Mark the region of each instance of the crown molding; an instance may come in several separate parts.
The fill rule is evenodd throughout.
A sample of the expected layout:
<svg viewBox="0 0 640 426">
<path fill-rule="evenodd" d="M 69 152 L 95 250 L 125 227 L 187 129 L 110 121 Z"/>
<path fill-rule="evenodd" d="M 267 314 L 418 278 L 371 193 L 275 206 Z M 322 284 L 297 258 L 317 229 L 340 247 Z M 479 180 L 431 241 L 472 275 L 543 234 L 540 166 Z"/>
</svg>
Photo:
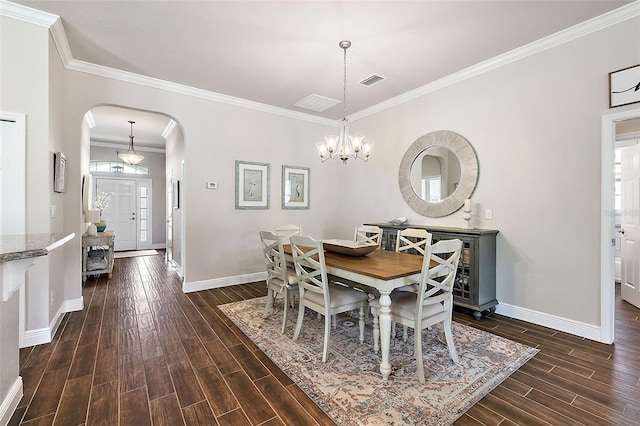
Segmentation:
<svg viewBox="0 0 640 426">
<path fill-rule="evenodd" d="M 117 149 L 125 151 L 128 149 L 129 145 L 128 143 L 115 143 L 107 141 L 106 142 L 98 139 L 90 139 L 90 146 Z M 165 154 L 166 150 L 162 148 L 154 148 L 135 145 L 135 152 L 147 152 L 160 153 Z"/>
<path fill-rule="evenodd" d="M 94 118 L 91 110 L 89 110 L 85 115 L 85 119 L 90 130 L 96 126 L 95 120 Z"/>
<path fill-rule="evenodd" d="M 6 16 L 26 22 L 49 28 L 55 23 L 55 21 L 61 19 L 56 15 L 52 14 L 25 6 L 14 3 L 4 0 L 0 0 L 0 16 Z"/>
<path fill-rule="evenodd" d="M 171 119 L 162 133 L 161 136 L 166 140 L 175 128 L 177 124 L 173 119 Z"/>
<path fill-rule="evenodd" d="M 213 92 L 146 76 L 73 59 L 72 55 L 61 20 L 58 16 L 7 1 L 0 0 L 0 14 L 35 24 L 49 27 L 55 44 L 64 65 L 68 69 L 194 97 L 282 116 L 329 126 L 337 126 L 339 121 L 316 116 Z M 635 17 L 640 16 L 640 0 L 637 0 L 624 6 L 518 48 L 454 73 L 428 84 L 349 115 L 351 122 L 399 105 L 460 82 L 584 36 Z"/>
<path fill-rule="evenodd" d="M 350 121 L 354 121 L 410 101 L 441 89 L 477 76 L 492 70 L 509 64 L 587 35 L 635 17 L 640 16 L 640 0 L 637 0 L 624 6 L 533 42 L 467 68 L 442 78 L 426 85 L 357 112 L 349 116 Z"/>
<path fill-rule="evenodd" d="M 640 139 L 640 131 L 635 131 L 637 132 L 626 133 L 617 135 L 616 138 L 616 142 L 620 142 L 633 141 Z M 627 144 L 624 146 L 630 145 L 632 144 Z"/>
<path fill-rule="evenodd" d="M 335 126 L 337 121 L 294 111 L 257 102 L 221 94 L 176 83 L 166 81 L 146 76 L 73 59 L 65 66 L 68 69 L 140 85 L 212 101 L 273 114 L 324 125 Z"/>
</svg>

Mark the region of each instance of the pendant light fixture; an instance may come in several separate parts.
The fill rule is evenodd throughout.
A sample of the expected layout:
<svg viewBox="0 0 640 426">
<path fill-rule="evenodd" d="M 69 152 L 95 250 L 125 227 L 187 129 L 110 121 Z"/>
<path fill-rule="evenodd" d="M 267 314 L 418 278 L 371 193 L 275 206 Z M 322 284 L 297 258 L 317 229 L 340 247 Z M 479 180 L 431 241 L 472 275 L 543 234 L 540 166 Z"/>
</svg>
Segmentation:
<svg viewBox="0 0 640 426">
<path fill-rule="evenodd" d="M 347 50 L 351 45 L 351 41 L 344 40 L 339 42 L 339 47 L 343 49 L 344 53 L 344 68 L 343 91 L 343 116 L 339 124 L 338 135 L 324 136 L 325 141 L 316 145 L 320 156 L 323 163 L 330 158 L 339 157 L 345 165 L 350 157 L 359 158 L 366 162 L 371 154 L 372 143 L 364 140 L 364 136 L 358 134 L 350 135 L 348 128 L 348 120 L 346 116 L 346 86 L 347 64 L 346 60 Z"/>
<path fill-rule="evenodd" d="M 126 163 L 132 165 L 140 163 L 145 157 L 136 153 L 134 149 L 134 139 L 132 127 L 135 122 L 133 121 L 129 121 L 131 127 L 130 142 L 128 151 L 125 153 L 118 153 L 118 157 Z"/>
</svg>

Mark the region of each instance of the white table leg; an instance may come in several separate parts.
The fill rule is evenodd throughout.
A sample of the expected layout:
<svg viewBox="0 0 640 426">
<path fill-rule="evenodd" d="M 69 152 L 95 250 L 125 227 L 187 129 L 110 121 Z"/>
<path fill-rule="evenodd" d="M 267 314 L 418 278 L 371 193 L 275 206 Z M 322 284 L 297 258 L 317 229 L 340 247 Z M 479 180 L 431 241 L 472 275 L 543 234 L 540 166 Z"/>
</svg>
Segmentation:
<svg viewBox="0 0 640 426">
<path fill-rule="evenodd" d="M 391 365 L 389 361 L 390 338 L 391 326 L 390 305 L 391 307 L 390 291 L 381 291 L 380 292 L 379 304 L 380 302 L 379 318 L 381 339 L 382 359 L 380 366 L 380 371 L 384 380 L 387 380 L 391 372 Z"/>
</svg>

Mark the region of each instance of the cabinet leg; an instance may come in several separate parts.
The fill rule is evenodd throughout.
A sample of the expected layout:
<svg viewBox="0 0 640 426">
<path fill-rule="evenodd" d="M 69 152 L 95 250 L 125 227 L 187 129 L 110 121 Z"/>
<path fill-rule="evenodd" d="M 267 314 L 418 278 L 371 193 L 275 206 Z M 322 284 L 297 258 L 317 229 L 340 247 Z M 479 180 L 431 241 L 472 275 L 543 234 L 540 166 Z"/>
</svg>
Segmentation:
<svg viewBox="0 0 640 426">
<path fill-rule="evenodd" d="M 476 320 L 480 320 L 482 316 L 482 313 L 479 311 L 474 311 L 473 314 L 474 319 Z"/>
</svg>

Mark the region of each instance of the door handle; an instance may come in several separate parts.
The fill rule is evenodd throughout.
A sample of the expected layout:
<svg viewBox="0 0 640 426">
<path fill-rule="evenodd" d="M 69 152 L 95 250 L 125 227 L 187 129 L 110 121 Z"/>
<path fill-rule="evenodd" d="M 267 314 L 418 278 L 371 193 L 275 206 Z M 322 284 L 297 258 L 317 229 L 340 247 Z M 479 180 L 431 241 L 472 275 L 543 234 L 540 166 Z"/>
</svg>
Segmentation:
<svg viewBox="0 0 640 426">
<path fill-rule="evenodd" d="M 624 228 L 623 230 L 622 228 L 619 232 L 622 234 L 625 234 Z"/>
</svg>

